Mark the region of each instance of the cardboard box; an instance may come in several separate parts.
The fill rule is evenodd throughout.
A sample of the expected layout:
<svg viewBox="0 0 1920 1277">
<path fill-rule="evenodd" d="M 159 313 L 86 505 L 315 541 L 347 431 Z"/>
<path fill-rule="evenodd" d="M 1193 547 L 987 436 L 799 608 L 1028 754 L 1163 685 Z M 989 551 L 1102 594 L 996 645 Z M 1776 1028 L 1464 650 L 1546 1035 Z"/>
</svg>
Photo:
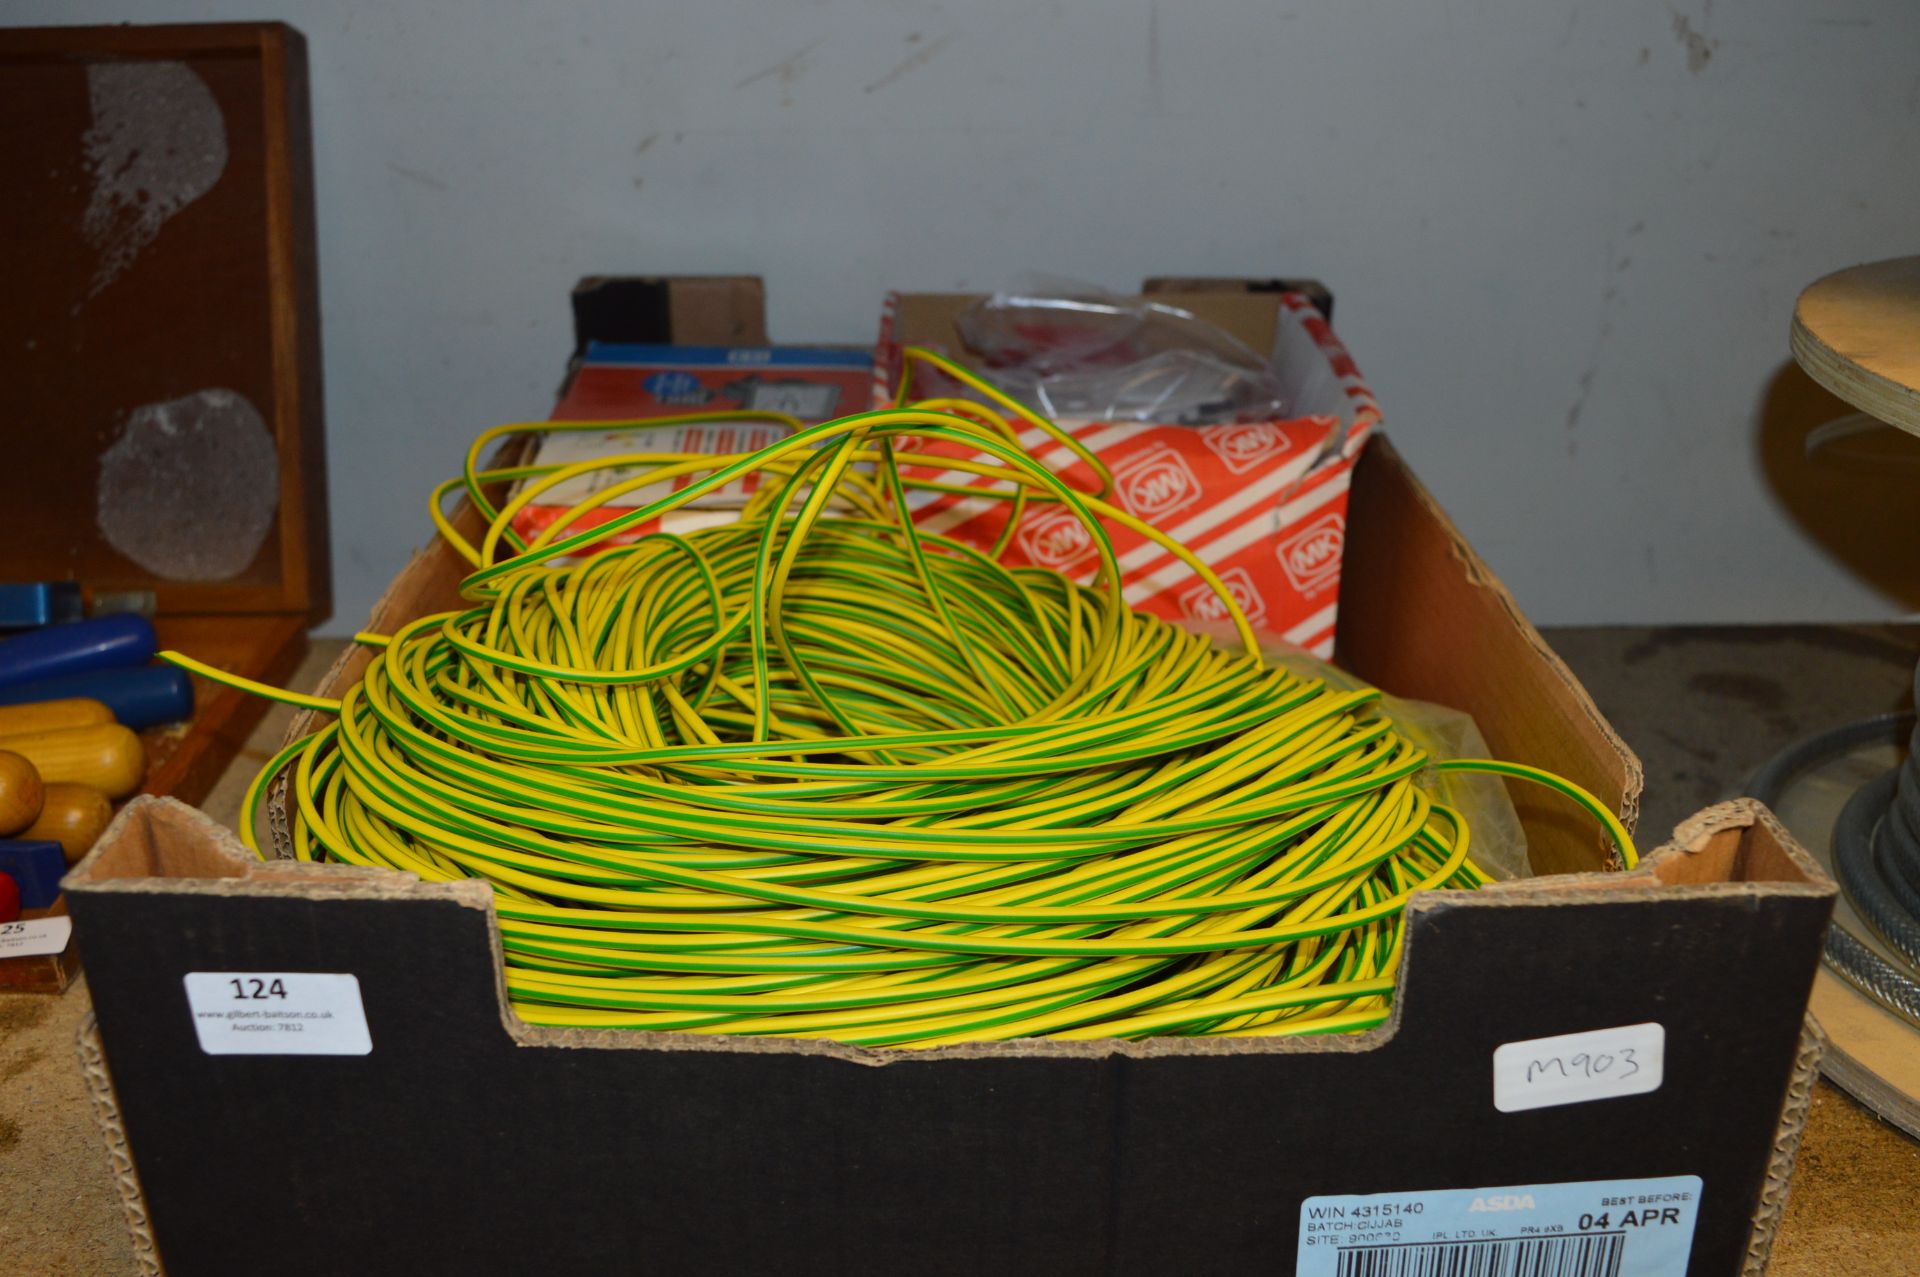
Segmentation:
<svg viewBox="0 0 1920 1277">
<path fill-rule="evenodd" d="M 1635 874 L 1526 880 L 1476 893 L 1430 893 L 1413 901 L 1396 1018 L 1364 1036 L 1297 1039 L 1157 1039 L 1135 1044 L 1032 1041 L 889 1054 L 819 1042 L 527 1028 L 505 1009 L 489 892 L 483 884 L 428 885 L 377 872 L 253 861 L 219 826 L 171 800 L 141 800 L 74 876 L 69 890 L 87 947 L 100 1039 L 85 1046 L 141 1250 L 177 1273 L 395 1271 L 1294 1273 L 1307 1198 L 1697 1176 L 1702 1185 L 1687 1274 L 1759 1272 L 1780 1211 L 1817 1061 L 1818 1039 L 1802 1013 L 1833 888 L 1769 815 L 1748 801 L 1705 811 Z M 205 1055 L 182 989 L 189 973 L 342 972 L 356 979 L 371 1048 L 367 1055 Z M 1494 1107 L 1494 1052 L 1511 1042 L 1649 1021 L 1664 1026 L 1664 1085 L 1650 1093 L 1515 1113 Z"/>
<path fill-rule="evenodd" d="M 869 405 L 873 360 L 867 351 L 841 348 L 627 344 L 588 340 L 553 415 L 553 420 L 622 422 L 742 410 L 781 413 L 808 424 L 865 410 Z M 786 436 L 788 429 L 776 422 L 715 421 L 553 434 L 540 437 L 533 463 L 561 465 L 624 454 L 729 453 L 757 450 Z M 758 487 L 760 475 L 748 475 L 663 517 L 609 539 L 620 544 L 661 529 L 678 533 L 732 518 Z M 515 517 L 515 530 L 528 540 L 554 523 L 570 507 L 635 472 L 626 468 L 611 468 L 580 476 L 554 487 Z M 574 533 L 598 526 L 687 485 L 690 475 L 618 496 L 572 525 Z"/>
<path fill-rule="evenodd" d="M 576 338 L 574 356 L 584 357 L 590 342 L 736 346 L 766 346 L 764 284 L 758 276 L 681 276 L 587 276 L 577 282 L 570 296 Z"/>
<path fill-rule="evenodd" d="M 835 416 L 869 407 L 872 361 L 870 351 L 845 347 L 773 347 L 768 344 L 764 315 L 764 284 L 755 276 L 592 276 L 581 279 L 571 292 L 575 347 L 553 416 L 555 420 L 643 419 L 716 409 L 751 408 L 785 412 L 807 421 L 822 409 Z M 588 456 L 637 451 L 682 452 L 746 450 L 763 446 L 779 433 L 775 424 L 711 424 L 582 436 L 548 436 L 536 460 L 576 461 Z M 744 503 L 758 480 L 752 477 L 614 541 L 626 541 L 659 527 L 682 533 Z M 552 523 L 566 503 L 613 479 L 599 475 L 523 512 L 515 530 L 528 537 Z M 578 527 L 596 526 L 660 494 L 653 488 L 617 501 L 614 509 L 585 516 Z"/>
<path fill-rule="evenodd" d="M 1803 1013 L 1834 888 L 1762 808 L 1737 802 L 1703 812 L 1633 873 L 1600 873 L 1608 854 L 1593 828 L 1550 794 L 1515 790 L 1539 877 L 1413 900 L 1394 1018 L 1369 1034 L 1298 1039 L 1154 1039 L 1136 1043 L 1031 1040 L 893 1053 L 812 1041 L 529 1028 L 507 1007 L 489 888 L 336 866 L 258 862 L 200 814 L 166 800 L 136 803 L 67 879 L 99 1021 L 83 1048 L 142 1252 L 178 1272 L 525 1271 L 1238 1273 L 1331 1272 L 1326 1196 L 1469 1190 L 1478 1210 L 1534 1211 L 1567 1184 L 1622 1181 L 1637 1222 L 1644 1181 L 1698 1177 L 1686 1202 L 1685 1273 L 1758 1272 L 1780 1212 L 1819 1048 Z M 1585 785 L 1631 820 L 1642 781 L 1638 763 L 1386 441 L 1376 436 L 1353 471 L 1346 588 L 1336 644 L 1343 665 L 1389 690 L 1471 710 L 1497 755 L 1549 767 Z M 1499 1048 L 1597 1030 L 1651 1031 L 1664 1033 L 1659 1088 L 1546 1108 L 1496 1104 Z M 246 1035 L 191 1009 L 187 976 L 200 985 L 325 973 L 352 1054 L 218 1054 Z M 455 604 L 464 562 L 436 541 L 410 563 L 371 617 L 378 631 Z M 351 650 L 321 690 L 335 693 L 360 674 L 367 654 Z M 1525 1234 L 1523 1216 L 1467 1215 L 1503 1237 Z"/>
<path fill-rule="evenodd" d="M 1308 281 L 1303 292 L 1246 281 L 1151 281 L 1151 300 L 1187 310 L 1272 359 L 1285 389 L 1290 415 L 1284 419 L 1200 426 L 1065 419 L 1058 424 L 1101 458 L 1115 479 L 1111 501 L 1180 540 L 1217 574 L 1258 632 L 1327 658 L 1333 649 L 1353 464 L 1381 417 L 1373 395 L 1325 316 L 1332 299 Z M 1219 597 L 1193 570 L 1138 533 L 1114 525 L 1107 530 L 1121 561 L 1128 604 L 1171 620 L 1213 625 L 1226 619 Z M 924 345 L 969 363 L 955 321 L 978 297 L 961 294 L 892 294 L 886 299 L 875 363 L 875 403 L 889 403 L 900 381 L 902 346 Z M 1086 582 L 1097 563 L 1094 543 L 1084 527 L 1063 508 L 1030 509 L 1002 561 L 1047 567 Z M 1006 502 L 941 493 L 915 493 L 915 519 L 922 527 L 982 548 L 994 545 L 1010 513 Z M 1021 438 L 1078 489 L 1093 490 L 1093 470 L 1030 429 Z M 921 468 L 919 478 L 989 487 L 993 481 L 962 472 Z M 915 394 L 940 396 L 960 389 L 922 373 Z M 921 451 L 963 457 L 971 454 L 960 445 L 933 443 Z"/>
<path fill-rule="evenodd" d="M 1326 319 L 1332 297 L 1313 281 L 1148 280 L 1155 299 L 1186 308 L 1275 359 L 1294 410 L 1288 419 L 1200 426 L 1067 420 L 1061 425 L 1099 454 L 1114 475 L 1114 501 L 1180 538 L 1217 573 L 1258 632 L 1325 657 L 1332 654 L 1352 464 L 1381 417 L 1371 392 Z M 965 295 L 889 295 L 875 358 L 842 350 L 708 345 L 714 327 L 760 333 L 761 281 L 748 277 L 591 278 L 575 288 L 576 354 L 555 420 L 641 419 L 738 407 L 773 409 L 810 422 L 888 403 L 899 381 L 903 343 L 956 350 L 955 316 L 976 298 Z M 1211 624 L 1226 620 L 1219 596 L 1189 568 L 1135 532 L 1111 526 L 1130 604 L 1175 620 Z M 565 463 L 623 452 L 724 452 L 764 445 L 779 427 L 718 423 L 544 438 L 536 460 Z M 1088 531 L 1063 508 L 1029 509 L 1005 561 L 1048 567 L 1085 580 L 1097 555 Z M 927 492 L 911 496 L 920 526 L 982 548 L 994 545 L 1009 511 L 1003 502 Z M 661 528 L 678 532 L 710 524 L 751 496 L 752 476 L 613 541 Z M 625 473 L 607 471 L 567 484 L 516 518 L 516 530 L 529 537 L 551 525 L 567 506 Z M 664 485 L 625 495 L 573 525 L 584 531 L 665 493 Z M 1097 477 L 1063 448 L 1040 453 L 1078 488 L 1093 490 Z M 922 467 L 909 473 L 949 483 L 988 484 L 971 474 Z M 854 365 L 872 370 L 871 394 L 854 395 Z M 965 457 L 964 447 L 930 442 L 919 450 Z M 679 341 L 677 347 L 627 344 L 638 336 Z M 1038 449 L 1046 438 L 1029 429 L 1023 441 Z M 946 391 L 922 376 L 925 393 Z"/>
<path fill-rule="evenodd" d="M 556 420 L 640 420 L 685 414 L 738 410 L 782 413 L 806 422 L 823 421 L 867 409 L 872 357 L 864 350 L 786 346 L 737 347 L 607 343 L 591 342 L 553 415 Z"/>
</svg>

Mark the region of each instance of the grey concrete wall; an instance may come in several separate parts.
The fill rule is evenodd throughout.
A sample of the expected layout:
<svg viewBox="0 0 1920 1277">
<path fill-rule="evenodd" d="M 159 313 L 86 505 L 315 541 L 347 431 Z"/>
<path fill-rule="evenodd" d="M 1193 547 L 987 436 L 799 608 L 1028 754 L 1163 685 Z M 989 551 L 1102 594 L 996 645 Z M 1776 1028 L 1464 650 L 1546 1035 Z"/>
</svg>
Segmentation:
<svg viewBox="0 0 1920 1277">
<path fill-rule="evenodd" d="M 1834 267 L 1920 249 L 1920 6 L 1906 0 L 1800 3 L 1295 0 L 657 3 L 256 0 L 189 4 L 69 1 L 0 8 L 7 23 L 284 17 L 308 35 L 313 79 L 338 610 L 334 630 L 349 630 L 428 528 L 420 502 L 482 425 L 544 413 L 569 344 L 566 286 L 583 272 L 762 272 L 777 340 L 867 341 L 884 288 L 982 288 L 1037 267 L 1124 288 L 1148 273 L 1316 273 L 1337 290 L 1340 328 L 1380 394 L 1394 436 L 1536 618 L 1565 623 L 1876 617 L 1911 609 L 1897 565 L 1845 566 L 1847 534 L 1796 479 L 1793 434 L 1829 410 L 1781 374 L 1796 291 Z"/>
</svg>

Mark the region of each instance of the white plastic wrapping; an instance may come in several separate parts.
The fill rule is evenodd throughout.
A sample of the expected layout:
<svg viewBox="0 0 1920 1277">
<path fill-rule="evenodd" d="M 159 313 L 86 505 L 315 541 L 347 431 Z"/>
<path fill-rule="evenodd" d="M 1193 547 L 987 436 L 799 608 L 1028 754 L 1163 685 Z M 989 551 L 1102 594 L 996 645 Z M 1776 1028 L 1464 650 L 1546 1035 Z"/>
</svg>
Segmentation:
<svg viewBox="0 0 1920 1277">
<path fill-rule="evenodd" d="M 969 356 L 984 363 L 983 371 L 1003 390 L 1051 418 L 1195 425 L 1272 420 L 1288 415 L 1289 401 L 1273 364 L 1233 336 L 1183 309 L 1147 298 L 1119 298 L 1082 285 L 1054 283 L 996 293 L 969 306 L 955 321 Z"/>
</svg>

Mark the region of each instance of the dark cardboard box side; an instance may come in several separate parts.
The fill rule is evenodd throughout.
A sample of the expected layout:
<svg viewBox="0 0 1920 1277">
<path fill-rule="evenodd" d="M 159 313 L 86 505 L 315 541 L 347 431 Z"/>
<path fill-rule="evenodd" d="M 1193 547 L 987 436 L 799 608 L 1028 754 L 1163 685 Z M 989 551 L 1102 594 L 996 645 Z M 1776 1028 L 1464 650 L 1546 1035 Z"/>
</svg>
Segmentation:
<svg viewBox="0 0 1920 1277">
<path fill-rule="evenodd" d="M 1715 809 L 1641 873 L 1420 898 L 1413 907 L 1397 1024 L 1359 1038 L 1005 1044 L 886 1056 L 832 1044 L 526 1029 L 503 1014 L 495 933 L 483 886 L 409 884 L 359 871 L 251 863 L 224 832 L 184 806 L 143 799 L 74 883 L 102 1036 L 157 1247 L 175 1272 L 530 1271 L 547 1264 L 593 1271 L 978 1271 L 992 1264 L 1073 1273 L 1289 1271 L 1305 1196 L 1695 1174 L 1707 1185 L 1689 1272 L 1735 1273 L 1766 1229 L 1784 1168 L 1776 1131 L 1802 1052 L 1801 1012 L 1831 891 L 1764 814 L 1747 806 Z M 181 992 L 185 972 L 347 970 L 359 977 L 374 1049 L 364 1057 L 204 1056 Z M 1667 1026 L 1666 1083 L 1652 1094 L 1515 1114 L 1492 1108 L 1490 1057 L 1500 1043 L 1651 1019 Z"/>
<path fill-rule="evenodd" d="M 1530 797 L 1524 811 L 1536 867 L 1555 876 L 1415 899 L 1395 1020 L 1361 1037 L 1079 1043 L 1032 1041 L 889 1054 L 814 1042 L 528 1029 L 506 1010 L 488 889 L 326 866 L 257 863 L 198 813 L 165 801 L 136 804 L 68 880 L 112 1080 L 110 1136 L 130 1146 L 146 1234 L 174 1272 L 501 1271 L 976 1271 L 992 1265 L 1073 1273 L 1292 1271 L 1305 1196 L 1698 1174 L 1706 1184 L 1689 1272 L 1724 1275 L 1763 1262 L 1798 1133 L 1815 1048 L 1802 1017 L 1833 889 L 1763 810 L 1743 803 L 1706 812 L 1634 874 L 1595 874 L 1605 856 L 1591 829 Z M 1350 669 L 1392 690 L 1473 711 L 1496 753 L 1561 770 L 1631 815 L 1639 766 L 1385 441 L 1375 440 L 1357 470 L 1339 648 Z M 358 976 L 374 1048 L 365 1057 L 205 1056 L 182 992 L 187 971 L 347 971 Z M 1491 1055 L 1504 1042 L 1652 1020 L 1666 1026 L 1666 1082 L 1650 1094 L 1510 1114 L 1492 1106 Z M 461 562 L 438 545 L 415 557 L 374 614 L 375 630 L 454 604 Z M 333 671 L 334 687 L 365 664 L 356 652 Z"/>
</svg>

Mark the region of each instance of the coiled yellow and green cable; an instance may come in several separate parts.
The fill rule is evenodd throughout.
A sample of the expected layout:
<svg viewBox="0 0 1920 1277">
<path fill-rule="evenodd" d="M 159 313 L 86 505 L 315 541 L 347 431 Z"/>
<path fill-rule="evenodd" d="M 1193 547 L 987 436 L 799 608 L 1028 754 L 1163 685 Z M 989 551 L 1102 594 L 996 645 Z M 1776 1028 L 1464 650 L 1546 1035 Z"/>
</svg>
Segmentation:
<svg viewBox="0 0 1920 1277">
<path fill-rule="evenodd" d="M 901 1048 L 1019 1037 L 1308 1034 L 1365 1029 L 1388 1016 L 1407 900 L 1414 891 L 1481 886 L 1464 821 L 1421 786 L 1424 768 L 1485 770 L 1551 785 L 1593 813 L 1633 864 L 1632 842 L 1605 806 L 1570 782 L 1521 764 L 1429 760 L 1378 711 L 1373 689 L 1343 690 L 1262 662 L 1248 622 L 1204 563 L 1104 499 L 1106 471 L 1078 442 L 944 359 L 916 349 L 908 363 L 937 365 L 981 397 L 911 404 L 803 428 L 751 455 L 634 454 L 568 466 L 479 467 L 485 446 L 506 433 L 608 428 L 609 423 L 520 423 L 484 433 L 431 505 L 442 535 L 475 566 L 461 590 L 472 606 L 360 639 L 380 650 L 339 702 L 251 685 L 169 652 L 170 661 L 337 718 L 271 759 L 247 795 L 247 844 L 272 778 L 289 773 L 292 854 L 493 886 L 515 1010 L 532 1024 L 810 1037 Z M 986 476 L 1017 522 L 1030 503 L 1064 505 L 1091 533 L 1102 564 L 1092 589 L 997 556 L 914 527 L 905 496 L 936 469 Z M 1243 644 L 1235 653 L 1125 605 L 1105 519 L 1157 539 L 1219 591 Z M 615 537 L 754 471 L 768 479 L 733 523 L 604 548 Z M 600 468 L 632 468 L 527 543 L 512 529 L 515 514 L 572 477 Z M 1073 490 L 1019 448 L 1011 417 L 1069 447 L 1102 478 L 1096 492 Z M 625 493 L 671 479 L 679 490 L 576 533 L 581 518 Z M 489 522 L 480 545 L 464 540 L 442 508 L 462 488 Z M 962 445 L 972 462 L 920 453 L 924 439 Z M 519 494 L 496 509 L 489 486 L 520 479 Z"/>
</svg>

